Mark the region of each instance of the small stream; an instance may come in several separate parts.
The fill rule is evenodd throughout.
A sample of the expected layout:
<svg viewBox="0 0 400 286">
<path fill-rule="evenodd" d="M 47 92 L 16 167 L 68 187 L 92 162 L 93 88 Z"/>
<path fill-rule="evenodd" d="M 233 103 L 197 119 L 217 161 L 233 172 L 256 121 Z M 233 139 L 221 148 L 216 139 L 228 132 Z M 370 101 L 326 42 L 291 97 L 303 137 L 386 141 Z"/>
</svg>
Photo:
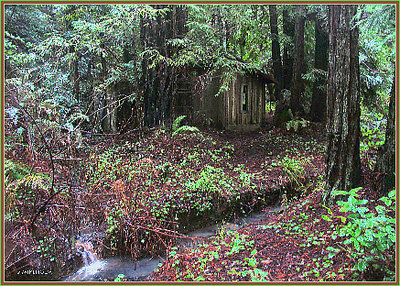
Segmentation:
<svg viewBox="0 0 400 286">
<path fill-rule="evenodd" d="M 119 274 L 123 274 L 125 279 L 129 281 L 134 281 L 143 280 L 153 272 L 157 268 L 159 263 L 162 263 L 165 259 L 165 257 L 154 257 L 144 258 L 133 263 L 130 258 L 121 257 L 115 257 L 100 259 L 92 252 L 92 248 L 90 243 L 81 243 L 78 251 L 81 252 L 85 265 L 72 275 L 63 280 L 66 281 L 113 281 Z M 244 225 L 261 221 L 264 216 L 265 212 L 259 212 L 238 219 L 233 222 L 223 223 L 217 224 L 196 230 L 186 234 L 188 237 L 198 237 L 200 243 L 204 238 L 209 238 L 217 234 L 222 229 L 234 231 Z M 182 239 L 179 243 L 179 245 L 187 247 L 196 247 L 196 241 L 186 239 Z M 282 208 L 279 207 L 271 209 L 271 211 L 278 211 Z"/>
</svg>

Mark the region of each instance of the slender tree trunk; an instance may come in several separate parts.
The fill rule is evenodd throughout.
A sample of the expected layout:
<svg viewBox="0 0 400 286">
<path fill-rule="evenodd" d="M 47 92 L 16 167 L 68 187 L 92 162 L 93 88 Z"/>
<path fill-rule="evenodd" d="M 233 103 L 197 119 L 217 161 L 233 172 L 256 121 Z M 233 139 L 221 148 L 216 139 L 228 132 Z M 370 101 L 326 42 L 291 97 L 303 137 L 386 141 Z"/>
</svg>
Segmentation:
<svg viewBox="0 0 400 286">
<path fill-rule="evenodd" d="M 347 191 L 360 185 L 361 181 L 360 142 L 360 110 L 359 77 L 358 41 L 359 33 L 357 26 L 352 23 L 352 19 L 356 13 L 358 6 L 348 5 L 335 5 L 329 7 L 329 23 L 330 45 L 328 79 L 327 120 L 326 131 L 327 129 L 327 140 L 326 169 L 325 174 L 326 184 L 323 196 L 324 201 L 329 204 L 333 203 L 332 191 L 339 190 Z"/>
<path fill-rule="evenodd" d="M 282 88 L 285 89 L 290 90 L 291 86 L 293 70 L 293 48 L 290 42 L 292 41 L 288 41 L 284 43 L 283 60 L 283 77 Z M 294 38 L 295 25 L 289 15 L 286 7 L 283 11 L 283 33 L 287 36 L 292 39 Z"/>
<path fill-rule="evenodd" d="M 269 5 L 270 21 L 271 32 L 272 40 L 272 56 L 274 76 L 279 83 L 276 85 L 274 94 L 275 100 L 280 100 L 280 91 L 282 87 L 282 66 L 280 50 L 280 45 L 278 35 L 278 17 L 276 9 L 276 5 Z"/>
<path fill-rule="evenodd" d="M 109 93 L 109 99 L 110 101 L 108 105 L 110 122 L 110 130 L 112 133 L 116 133 L 118 130 L 117 124 L 118 122 L 118 117 L 117 113 L 118 107 L 118 96 L 116 93 L 115 88 L 113 85 L 108 93 Z"/>
<path fill-rule="evenodd" d="M 391 190 L 395 188 L 396 171 L 395 168 L 395 144 L 396 140 L 395 123 L 395 89 L 396 77 L 394 77 L 393 82 L 390 98 L 389 108 L 389 112 L 387 120 L 386 132 L 385 137 L 385 142 L 381 150 L 380 150 L 375 168 L 375 172 L 382 174 L 377 178 L 379 178 L 375 188 L 383 194 L 387 194 Z"/>
<path fill-rule="evenodd" d="M 305 87 L 304 86 L 304 81 L 302 77 L 305 72 L 305 66 L 304 59 L 305 55 L 304 50 L 304 39 L 305 15 L 305 7 L 302 5 L 297 6 L 297 14 L 295 24 L 295 39 L 294 54 L 293 73 L 291 94 L 290 107 L 292 111 L 293 115 L 303 116 L 305 113 L 303 105 L 304 99 L 303 101 Z"/>
<path fill-rule="evenodd" d="M 78 101 L 82 100 L 80 92 L 80 83 L 79 68 L 79 64 L 80 58 L 81 56 L 79 51 L 75 51 L 75 53 L 73 63 L 73 74 L 74 92 L 75 97 Z"/>
<path fill-rule="evenodd" d="M 284 45 L 282 61 L 283 62 L 281 79 L 277 79 L 280 83 L 280 90 L 279 99 L 275 110 L 274 117 L 273 121 L 275 126 L 280 126 L 293 118 L 292 114 L 293 113 L 289 111 L 290 107 L 290 99 L 289 92 L 282 93 L 282 89 L 290 90 L 291 86 L 293 71 L 293 45 L 290 43 L 293 41 L 285 41 Z M 288 7 L 284 7 L 283 14 L 283 33 L 292 40 L 294 37 L 295 26 L 293 21 L 289 15 Z"/>
<path fill-rule="evenodd" d="M 327 31 L 326 32 L 322 25 L 322 20 L 316 16 L 315 25 L 315 69 L 323 71 L 328 71 L 328 57 L 329 39 Z M 314 82 L 312 100 L 310 113 L 311 117 L 314 122 L 318 122 L 323 121 L 326 107 L 326 79 L 321 77 L 320 77 Z"/>
<path fill-rule="evenodd" d="M 105 91 L 102 91 L 104 92 L 98 93 L 97 98 L 99 113 L 98 114 L 98 121 L 101 126 L 102 131 L 105 132 L 109 132 L 109 125 L 107 113 L 108 113 L 107 108 L 107 95 Z M 103 82 L 107 81 L 106 80 L 107 74 L 106 58 L 102 54 L 100 58 L 102 67 L 101 72 L 101 77 Z M 101 47 L 103 47 L 103 44 L 101 44 Z"/>
</svg>

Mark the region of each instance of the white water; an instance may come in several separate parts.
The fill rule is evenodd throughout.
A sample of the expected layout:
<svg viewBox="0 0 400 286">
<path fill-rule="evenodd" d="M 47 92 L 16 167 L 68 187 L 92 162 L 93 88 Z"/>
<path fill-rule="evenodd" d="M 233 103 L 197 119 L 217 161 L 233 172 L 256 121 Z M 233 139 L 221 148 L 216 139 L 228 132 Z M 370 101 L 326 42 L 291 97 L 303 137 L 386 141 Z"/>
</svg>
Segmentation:
<svg viewBox="0 0 400 286">
<path fill-rule="evenodd" d="M 127 258 L 123 258 L 113 257 L 110 258 L 98 260 L 90 264 L 79 269 L 76 273 L 65 279 L 65 281 L 113 281 L 120 274 L 124 274 L 126 279 L 131 281 L 136 280 L 142 279 L 146 277 L 152 273 L 163 260 L 160 258 L 149 258 L 141 259 L 135 263 Z"/>
</svg>

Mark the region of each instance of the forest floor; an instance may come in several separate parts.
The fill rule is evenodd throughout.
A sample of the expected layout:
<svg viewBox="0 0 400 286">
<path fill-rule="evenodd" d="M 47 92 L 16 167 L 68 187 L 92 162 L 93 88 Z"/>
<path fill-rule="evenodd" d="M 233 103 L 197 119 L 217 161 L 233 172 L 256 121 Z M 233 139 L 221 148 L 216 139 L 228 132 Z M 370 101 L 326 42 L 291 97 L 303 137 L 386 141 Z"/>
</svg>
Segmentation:
<svg viewBox="0 0 400 286">
<path fill-rule="evenodd" d="M 345 224 L 349 214 L 338 211 L 340 207 L 336 205 L 329 208 L 322 203 L 324 160 L 324 136 L 321 126 L 314 125 L 296 134 L 273 130 L 265 134 L 224 136 L 237 151 L 231 160 L 245 164 L 247 172 L 260 174 L 258 184 L 263 184 L 271 187 L 277 181 L 283 186 L 288 179 L 292 185 L 291 193 L 280 197 L 280 204 L 284 207 L 278 211 L 274 206 L 263 208 L 264 216 L 261 221 L 243 226 L 237 232 L 222 228 L 217 235 L 205 241 L 199 247 L 175 248 L 170 251 L 170 255 L 160 268 L 147 278 L 151 281 L 250 281 L 334 281 L 381 280 L 385 278 L 385 272 L 369 267 L 360 271 L 355 266 L 357 261 L 350 254 L 355 251 L 351 246 L 342 244 L 345 238 L 338 235 L 340 226 Z M 378 201 L 381 194 L 374 192 L 371 188 L 376 178 L 372 171 L 363 167 L 364 188 L 358 192 L 360 199 L 368 199 L 366 206 L 372 209 L 383 202 Z M 393 259 L 395 253 L 391 250 L 386 253 Z M 378 263 L 387 263 L 378 259 Z M 386 265 L 393 270 L 393 265 Z"/>
<path fill-rule="evenodd" d="M 344 239 L 338 236 L 337 227 L 342 224 L 340 216 L 348 217 L 338 211 L 338 207 L 327 209 L 321 204 L 321 192 L 315 189 L 312 194 L 288 204 L 282 211 L 276 211 L 272 206 L 264 209 L 265 215 L 261 221 L 244 226 L 236 231 L 222 231 L 214 237 L 205 242 L 197 248 L 187 248 L 171 255 L 148 279 L 152 281 L 162 280 L 167 281 L 250 281 L 338 281 L 381 280 L 385 278 L 385 273 L 371 269 L 367 271 L 358 271 L 353 269 L 355 262 L 350 253 L 355 250 L 350 247 L 344 248 L 342 243 Z M 361 194 L 363 198 L 374 196 L 375 201 L 379 196 L 368 191 Z M 323 220 L 323 216 L 330 216 L 332 221 Z M 389 255 L 393 258 L 394 254 L 393 250 Z M 376 202 L 371 204 L 376 207 Z"/>
<path fill-rule="evenodd" d="M 348 215 L 340 212 L 338 205 L 328 208 L 322 204 L 325 140 L 323 126 L 316 124 L 311 125 L 297 132 L 289 132 L 279 129 L 250 133 L 223 132 L 214 130 L 177 134 L 161 129 L 148 133 L 142 140 L 128 139 L 87 142 L 87 148 L 80 153 L 75 167 L 67 166 L 69 158 L 56 162 L 55 167 L 61 176 L 71 183 L 71 178 L 82 183 L 72 192 L 61 192 L 47 205 L 50 211 L 40 215 L 36 224 L 36 235 L 43 239 L 39 244 L 29 231 L 10 232 L 6 234 L 16 246 L 20 240 L 25 242 L 21 249 L 39 249 L 45 239 L 50 242 L 44 253 L 48 258 L 61 256 L 58 245 L 71 236 L 69 225 L 75 222 L 83 234 L 86 228 L 94 233 L 88 238 L 93 242 L 94 250 L 103 256 L 128 255 L 134 259 L 150 255 L 157 256 L 168 250 L 168 257 L 161 267 L 149 276 L 147 280 L 182 281 L 204 280 L 213 281 L 287 281 L 322 280 L 327 281 L 364 280 L 382 280 L 385 273 L 374 271 L 354 271 L 355 260 L 350 257 L 351 247 L 343 247 L 343 237 L 338 236 L 338 227 Z M 221 221 L 226 221 L 261 210 L 265 213 L 261 221 L 246 225 L 235 231 L 222 228 L 216 235 L 195 248 L 187 247 L 176 248 L 176 242 L 184 237 L 186 232 Z M 39 164 L 36 171 L 42 182 L 37 189 L 35 196 L 22 197 L 18 216 L 32 218 L 32 209 L 28 204 L 37 204 L 52 198 L 51 193 L 45 183 L 51 170 L 43 164 Z M 378 195 L 368 188 L 363 188 L 359 193 L 361 197 L 370 199 L 370 207 L 376 207 Z M 62 251 L 65 258 L 73 258 L 75 239 Z M 11 230 L 25 229 L 20 219 L 8 220 Z M 11 183 L 16 195 L 27 182 L 24 178 Z M 375 175 L 364 167 L 364 185 L 369 186 Z M 67 263 L 63 263 L 64 275 L 74 270 L 73 266 L 66 270 Z M 60 221 L 57 229 L 46 227 L 55 221 Z M 33 258 L 44 261 L 39 251 Z M 275 210 L 278 205 L 283 207 L 279 212 Z M 9 211 L 18 207 L 11 204 Z M 395 255 L 390 250 L 387 255 Z"/>
</svg>

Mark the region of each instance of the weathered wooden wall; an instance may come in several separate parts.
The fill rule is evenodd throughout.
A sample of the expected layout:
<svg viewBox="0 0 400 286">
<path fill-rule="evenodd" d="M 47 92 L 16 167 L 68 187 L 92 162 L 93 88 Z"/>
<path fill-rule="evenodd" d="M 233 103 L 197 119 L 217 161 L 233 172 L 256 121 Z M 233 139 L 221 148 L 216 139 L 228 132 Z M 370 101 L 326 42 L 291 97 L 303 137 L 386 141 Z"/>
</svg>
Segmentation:
<svg viewBox="0 0 400 286">
<path fill-rule="evenodd" d="M 237 75 L 235 80 L 231 84 L 229 90 L 225 93 L 223 105 L 224 113 L 224 127 L 228 129 L 235 129 L 244 130 L 255 129 L 259 127 L 265 117 L 265 87 L 260 81 L 248 76 Z M 241 100 L 241 92 L 242 84 L 247 84 L 249 89 L 248 106 L 248 111 L 242 111 Z"/>
<path fill-rule="evenodd" d="M 219 77 L 208 78 L 204 89 L 200 95 L 194 97 L 194 110 L 199 114 L 205 118 L 210 119 L 213 126 L 232 130 L 248 131 L 258 129 L 265 118 L 265 85 L 260 81 L 248 76 L 244 76 L 237 74 L 234 78 L 229 87 L 228 91 L 217 97 L 216 96 L 221 85 Z M 243 112 L 241 104 L 241 90 L 242 84 L 247 84 L 249 89 L 248 104 L 248 110 Z"/>
</svg>

